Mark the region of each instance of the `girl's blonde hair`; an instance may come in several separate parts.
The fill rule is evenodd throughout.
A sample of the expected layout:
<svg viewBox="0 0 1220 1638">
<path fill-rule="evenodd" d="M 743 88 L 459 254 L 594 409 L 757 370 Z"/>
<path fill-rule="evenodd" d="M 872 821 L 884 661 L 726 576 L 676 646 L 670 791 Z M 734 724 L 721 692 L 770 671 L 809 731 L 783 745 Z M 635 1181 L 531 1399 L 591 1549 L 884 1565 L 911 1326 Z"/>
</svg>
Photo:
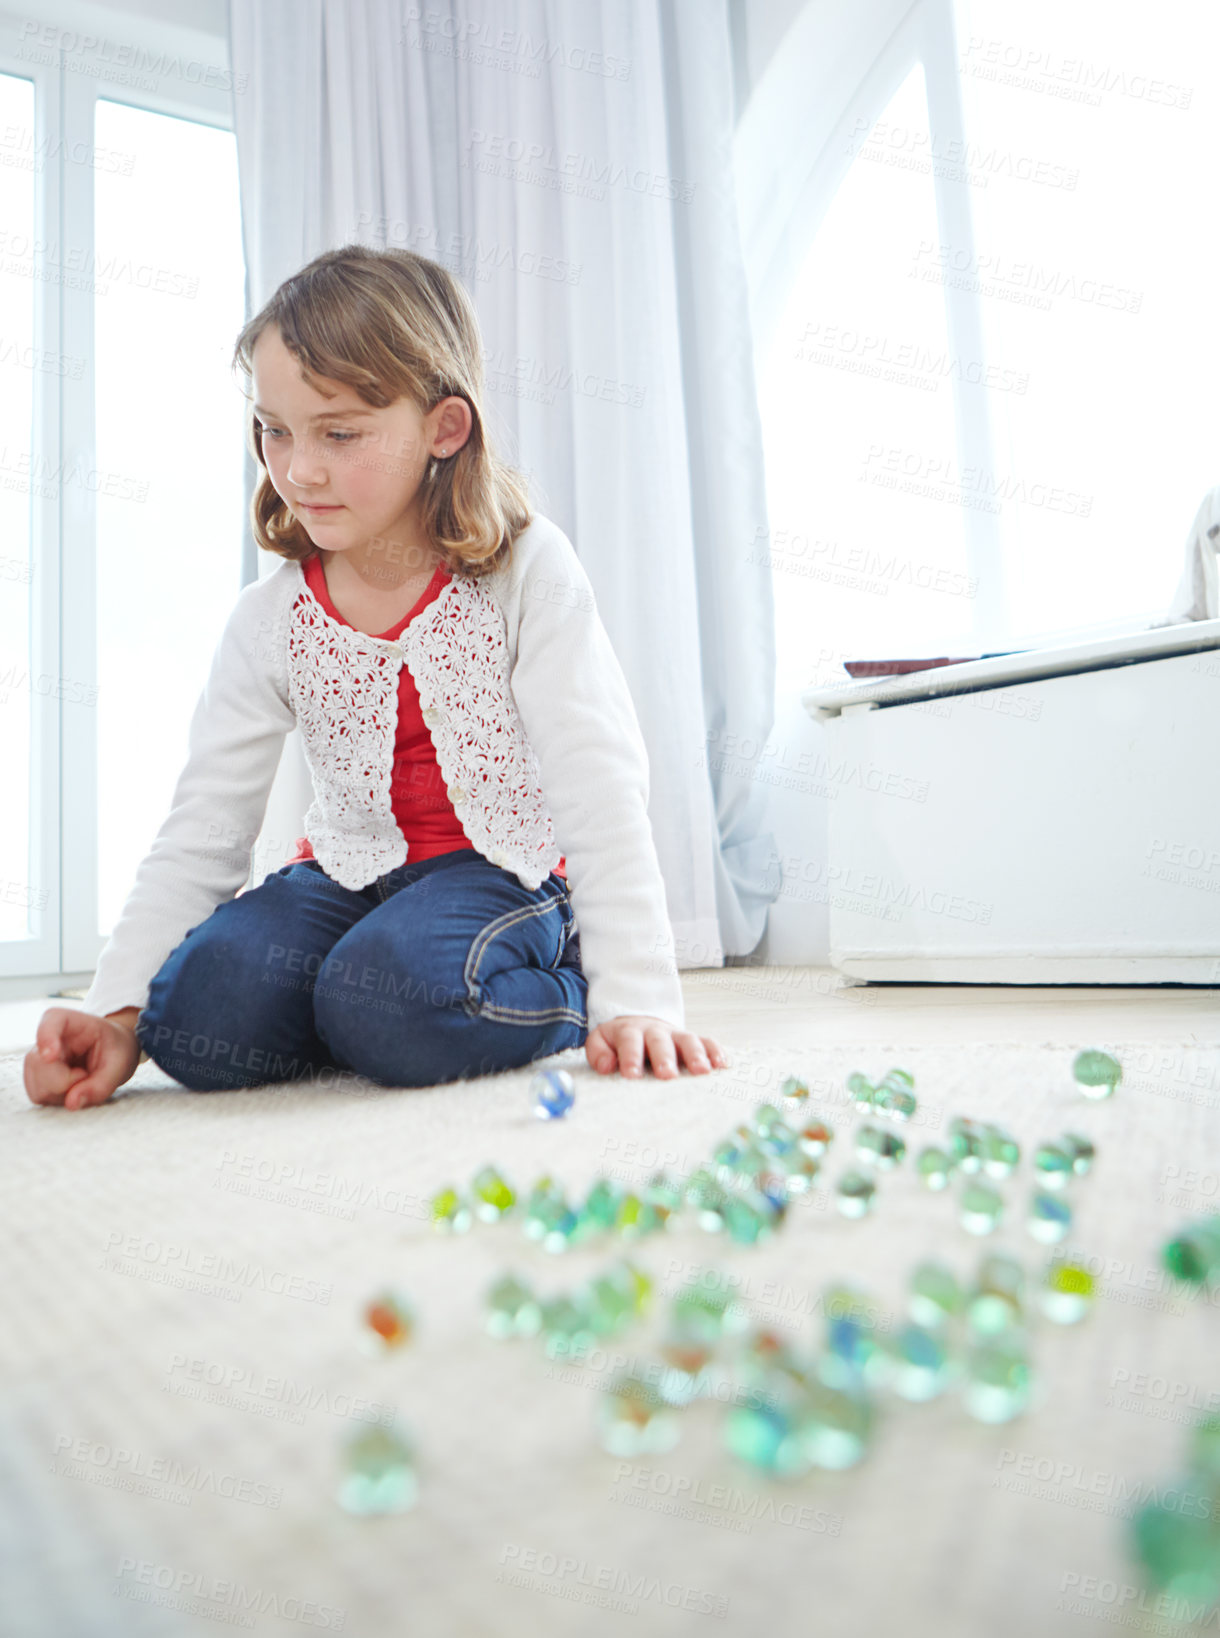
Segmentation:
<svg viewBox="0 0 1220 1638">
<path fill-rule="evenodd" d="M 460 396 L 469 404 L 473 418 L 469 438 L 453 456 L 429 463 L 417 496 L 422 528 L 453 574 L 484 575 L 500 567 L 516 537 L 532 520 L 524 478 L 495 455 L 486 435 L 482 405 L 484 389 L 480 330 L 474 307 L 460 282 L 443 265 L 404 249 L 377 250 L 353 244 L 324 252 L 284 282 L 238 335 L 231 362 L 252 378 L 252 349 L 262 331 L 273 324 L 306 374 L 350 384 L 366 403 L 381 409 L 407 394 L 424 415 L 446 396 Z M 262 472 L 251 504 L 251 527 L 259 547 L 298 562 L 313 550 L 313 541 L 272 486 L 253 409 L 248 395 L 247 443 Z"/>
</svg>

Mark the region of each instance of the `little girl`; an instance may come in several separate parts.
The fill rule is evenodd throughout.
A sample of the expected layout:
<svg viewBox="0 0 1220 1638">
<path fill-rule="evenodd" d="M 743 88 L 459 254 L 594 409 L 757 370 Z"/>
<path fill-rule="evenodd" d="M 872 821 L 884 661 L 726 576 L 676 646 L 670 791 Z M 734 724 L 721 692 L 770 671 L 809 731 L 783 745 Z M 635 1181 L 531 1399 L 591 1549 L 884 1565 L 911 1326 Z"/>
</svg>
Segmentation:
<svg viewBox="0 0 1220 1638">
<path fill-rule="evenodd" d="M 149 1057 L 186 1088 L 205 1091 L 343 1074 L 408 1087 L 497 1072 L 582 1044 L 598 1072 L 705 1072 L 725 1061 L 718 1043 L 687 1031 L 661 875 L 647 813 L 648 759 L 628 688 L 574 547 L 555 523 L 529 512 L 523 480 L 489 448 L 482 410 L 482 346 L 475 312 L 461 284 L 441 265 L 409 252 L 348 246 L 319 256 L 281 286 L 239 335 L 233 356 L 255 388 L 247 435 L 262 472 L 251 510 L 257 544 L 285 560 L 271 575 L 244 588 L 225 626 L 189 729 L 189 752 L 171 806 L 100 958 L 82 1009 L 48 1008 L 24 1067 L 31 1101 L 76 1109 L 103 1102 Z M 315 792 L 295 854 L 255 888 L 242 892 L 286 734 L 299 726 Z"/>
</svg>

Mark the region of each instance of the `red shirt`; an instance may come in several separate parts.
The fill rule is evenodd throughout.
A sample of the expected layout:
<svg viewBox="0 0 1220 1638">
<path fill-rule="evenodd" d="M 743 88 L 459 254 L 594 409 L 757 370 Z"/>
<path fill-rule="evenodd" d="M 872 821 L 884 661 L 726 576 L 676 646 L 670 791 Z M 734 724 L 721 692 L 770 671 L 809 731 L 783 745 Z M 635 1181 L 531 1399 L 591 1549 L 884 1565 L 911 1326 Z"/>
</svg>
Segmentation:
<svg viewBox="0 0 1220 1638">
<path fill-rule="evenodd" d="M 392 812 L 408 844 L 408 861 L 422 860 L 459 849 L 474 850 L 446 793 L 446 783 L 438 763 L 429 730 L 423 722 L 417 686 L 405 662 L 400 671 L 397 727 L 390 790 Z M 307 583 L 322 608 L 335 622 L 355 630 L 336 610 L 330 598 L 320 557 L 315 550 L 300 564 Z M 439 596 L 451 576 L 448 567 L 442 563 L 409 613 L 390 630 L 375 635 L 384 640 L 396 640 L 415 617 Z M 284 864 L 315 858 L 307 837 L 297 840 L 297 850 Z M 565 862 L 562 857 L 554 870 L 566 880 Z"/>
</svg>

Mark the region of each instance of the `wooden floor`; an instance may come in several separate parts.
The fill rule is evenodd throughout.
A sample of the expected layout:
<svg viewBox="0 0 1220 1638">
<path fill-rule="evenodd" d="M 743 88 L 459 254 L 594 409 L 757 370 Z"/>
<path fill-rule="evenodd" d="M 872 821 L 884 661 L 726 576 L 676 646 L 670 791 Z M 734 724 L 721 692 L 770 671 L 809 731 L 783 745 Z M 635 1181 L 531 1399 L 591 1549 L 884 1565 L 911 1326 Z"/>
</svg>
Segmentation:
<svg viewBox="0 0 1220 1638">
<path fill-rule="evenodd" d="M 797 1036 L 807 1041 L 810 1019 L 815 1019 L 828 1044 L 881 1041 L 944 1045 L 991 1040 L 1035 1044 L 1094 1040 L 1100 1044 L 1125 1040 L 1185 1044 L 1220 1043 L 1220 989 L 1179 987 L 1035 987 L 910 984 L 850 984 L 830 967 L 734 967 L 685 971 L 682 975 L 689 1027 L 730 1047 L 764 1040 L 778 1046 Z M 75 1004 L 49 997 L 0 1003 L 0 1053 L 24 1052 L 33 1042 L 37 1022 L 47 1006 Z"/>
</svg>

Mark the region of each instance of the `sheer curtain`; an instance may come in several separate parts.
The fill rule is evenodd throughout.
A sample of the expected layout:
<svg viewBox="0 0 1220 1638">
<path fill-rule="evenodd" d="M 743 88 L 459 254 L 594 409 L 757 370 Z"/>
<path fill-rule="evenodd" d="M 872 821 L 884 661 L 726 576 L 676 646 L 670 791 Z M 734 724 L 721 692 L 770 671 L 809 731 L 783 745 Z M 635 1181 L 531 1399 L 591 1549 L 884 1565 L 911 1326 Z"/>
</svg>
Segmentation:
<svg viewBox="0 0 1220 1638">
<path fill-rule="evenodd" d="M 478 310 L 485 345 L 490 429 L 503 454 L 529 475 L 533 505 L 567 532 L 594 584 L 600 610 L 633 692 L 651 764 L 650 808 L 680 966 L 716 966 L 757 946 L 779 884 L 759 756 L 773 723 L 775 650 L 770 572 L 750 546 L 768 523 L 749 311 L 733 181 L 733 107 L 728 0 L 476 0 L 405 7 L 396 0 L 229 0 L 234 102 L 251 312 L 312 255 L 347 242 L 406 247 L 443 263 L 461 277 Z M 297 734 L 290 736 L 256 857 L 254 881 L 284 861 L 310 796 Z M 271 572 L 279 559 L 249 565 L 249 576 Z"/>
</svg>

